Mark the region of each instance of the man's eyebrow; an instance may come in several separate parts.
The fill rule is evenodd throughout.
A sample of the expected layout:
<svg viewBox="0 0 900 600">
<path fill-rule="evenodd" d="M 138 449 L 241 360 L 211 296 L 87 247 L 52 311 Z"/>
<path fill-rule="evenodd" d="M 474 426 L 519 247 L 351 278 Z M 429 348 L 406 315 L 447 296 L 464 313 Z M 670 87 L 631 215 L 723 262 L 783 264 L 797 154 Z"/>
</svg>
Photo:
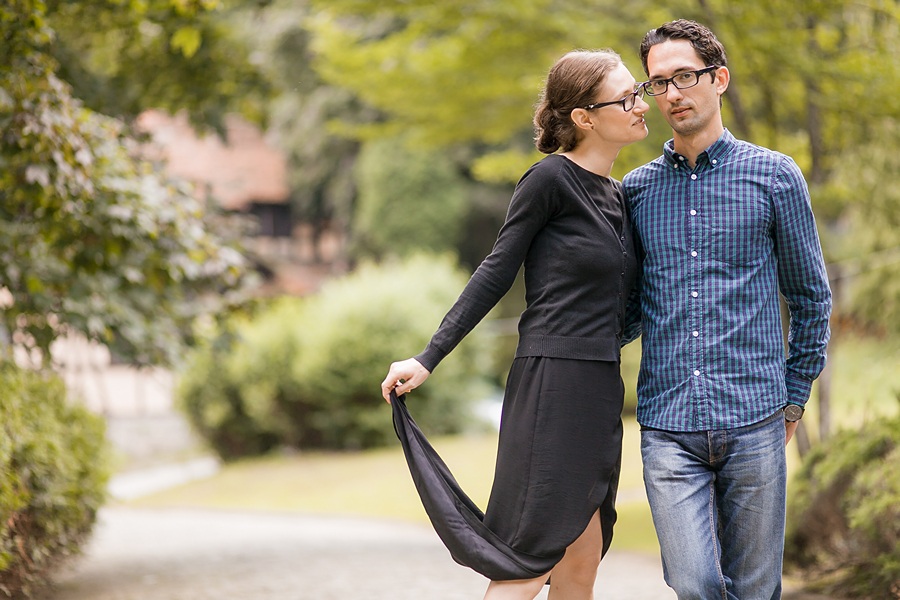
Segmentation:
<svg viewBox="0 0 900 600">
<path fill-rule="evenodd" d="M 698 70 L 695 66 L 691 65 L 676 68 L 669 77 L 673 76 L 679 73 L 691 71 Z M 650 75 L 648 79 L 664 79 L 668 77 L 659 74 L 654 75 Z"/>
</svg>

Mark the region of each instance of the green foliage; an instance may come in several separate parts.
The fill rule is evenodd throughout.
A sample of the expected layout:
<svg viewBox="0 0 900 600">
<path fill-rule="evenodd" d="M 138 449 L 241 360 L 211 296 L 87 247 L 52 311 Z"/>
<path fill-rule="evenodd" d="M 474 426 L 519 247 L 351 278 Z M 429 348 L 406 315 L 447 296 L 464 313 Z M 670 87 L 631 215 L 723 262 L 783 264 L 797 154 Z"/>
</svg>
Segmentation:
<svg viewBox="0 0 900 600">
<path fill-rule="evenodd" d="M 314 241 L 318 241 L 326 230 L 348 234 L 357 190 L 351 175 L 358 151 L 359 141 L 336 133 L 330 122 L 373 119 L 372 110 L 362 110 L 358 101 L 348 90 L 324 83 L 312 67 L 314 56 L 309 44 L 310 34 L 308 27 L 311 11 L 306 2 L 291 0 L 278 0 L 261 11 L 256 7 L 248 7 L 231 15 L 228 22 L 244 42 L 254 49 L 255 61 L 270 83 L 266 107 L 271 139 L 286 155 L 289 167 L 288 176 L 293 216 L 312 227 Z M 322 258 L 317 242 L 313 248 L 316 260 Z"/>
<path fill-rule="evenodd" d="M 263 3 L 253 0 L 142 0 L 138 2 L 113 1 L 91 2 L 47 1 L 47 22 L 55 33 L 50 51 L 60 65 L 59 75 L 74 88 L 74 93 L 89 109 L 108 115 L 130 119 L 149 107 L 173 113 L 186 109 L 194 125 L 201 128 L 212 127 L 224 133 L 223 119 L 228 112 L 239 112 L 252 120 L 262 120 L 262 103 L 269 86 L 259 68 L 250 62 L 250 49 L 236 34 L 229 20 L 236 10 L 246 6 L 259 10 Z"/>
<path fill-rule="evenodd" d="M 418 250 L 435 253 L 450 251 L 456 247 L 466 206 L 466 183 L 454 169 L 454 165 L 438 152 L 411 149 L 402 138 L 387 138 L 368 142 L 364 146 L 356 168 L 357 183 L 359 192 L 352 230 L 357 254 L 378 257 L 388 255 L 402 256 Z"/>
<path fill-rule="evenodd" d="M 234 322 L 231 332 L 195 353 L 180 378 L 178 395 L 195 426 L 225 459 L 261 453 L 279 446 L 352 449 L 384 445 L 395 438 L 390 413 L 380 396 L 380 384 L 391 362 L 420 352 L 464 285 L 467 278 L 446 258 L 418 256 L 381 266 L 364 265 L 353 274 L 327 284 L 318 295 L 302 299 L 281 299 L 250 319 Z M 457 432 L 467 423 L 469 401 L 484 392 L 487 369 L 484 361 L 486 341 L 477 329 L 444 361 L 427 384 L 415 392 L 410 407 L 423 428 L 435 434 Z"/>
<path fill-rule="evenodd" d="M 900 589 L 900 472 L 896 467 L 900 458 L 900 417 L 867 424 L 861 430 L 846 430 L 818 446 L 808 455 L 794 481 L 789 505 L 786 562 L 812 579 L 829 582 L 822 587 L 856 598 L 888 598 Z"/>
<path fill-rule="evenodd" d="M 317 11 L 309 26 L 317 58 L 316 67 L 325 81 L 352 91 L 368 106 L 375 107 L 384 118 L 363 123 L 340 121 L 342 129 L 362 138 L 392 137 L 401 132 L 419 146 L 444 148 L 449 146 L 479 144 L 475 163 L 497 151 L 503 155 L 478 167 L 478 176 L 484 180 L 514 182 L 534 160 L 531 127 L 532 111 L 546 73 L 557 58 L 573 48 L 617 47 L 637 77 L 639 66 L 632 52 L 645 28 L 635 12 L 611 3 L 603 7 L 591 7 L 591 12 L 606 13 L 600 18 L 584 19 L 585 5 L 565 0 L 512 0 L 505 2 L 464 1 L 451 3 L 356 0 L 324 0 L 311 2 Z"/>
<path fill-rule="evenodd" d="M 49 374 L 22 370 L 9 363 L 0 363 L 0 387 L 3 391 L 0 407 L 0 554 L 0 593 L 10 597 L 30 597 L 42 583 L 51 569 L 62 559 L 77 552 L 91 531 L 98 510 L 104 500 L 107 477 L 103 419 L 67 402 L 65 387 L 60 379 Z"/>
<path fill-rule="evenodd" d="M 196 315 L 214 313 L 238 299 L 247 267 L 235 241 L 237 233 L 210 210 L 186 185 L 164 179 L 151 165 L 134 158 L 136 150 L 123 123 L 85 108 L 59 76 L 46 44 L 54 36 L 39 2 L 22 1 L 0 8 L 0 36 L 5 40 L 0 70 L 0 284 L 4 289 L 2 326 L 13 342 L 48 355 L 53 339 L 71 329 L 109 346 L 117 354 L 138 363 L 172 363 L 190 335 Z"/>
<path fill-rule="evenodd" d="M 868 142 L 847 155 L 836 169 L 837 176 L 833 188 L 847 207 L 845 225 L 849 225 L 850 233 L 842 236 L 832 245 L 834 254 L 839 260 L 836 273 L 844 279 L 838 283 L 839 289 L 850 288 L 848 310 L 861 322 L 879 329 L 890 335 L 900 334 L 900 191 L 894 185 L 885 185 L 884 174 L 900 172 L 900 152 L 887 150 L 900 136 L 900 127 L 894 118 L 874 123 Z"/>
</svg>

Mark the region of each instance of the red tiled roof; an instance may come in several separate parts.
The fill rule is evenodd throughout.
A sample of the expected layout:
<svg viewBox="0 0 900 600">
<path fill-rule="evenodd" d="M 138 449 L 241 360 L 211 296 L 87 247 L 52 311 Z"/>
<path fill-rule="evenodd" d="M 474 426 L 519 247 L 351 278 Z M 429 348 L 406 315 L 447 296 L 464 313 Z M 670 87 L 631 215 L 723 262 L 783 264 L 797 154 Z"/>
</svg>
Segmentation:
<svg viewBox="0 0 900 600">
<path fill-rule="evenodd" d="M 267 141 L 259 129 L 233 114 L 226 117 L 227 144 L 214 133 L 199 138 L 184 115 L 172 117 L 155 109 L 141 113 L 137 121 L 138 128 L 151 135 L 153 141 L 145 150 L 149 158 L 166 160 L 169 174 L 193 182 L 202 190 L 206 188 L 218 203 L 228 210 L 243 210 L 252 202 L 273 203 L 280 204 L 288 201 L 289 191 L 286 179 L 287 169 L 285 156 Z"/>
</svg>

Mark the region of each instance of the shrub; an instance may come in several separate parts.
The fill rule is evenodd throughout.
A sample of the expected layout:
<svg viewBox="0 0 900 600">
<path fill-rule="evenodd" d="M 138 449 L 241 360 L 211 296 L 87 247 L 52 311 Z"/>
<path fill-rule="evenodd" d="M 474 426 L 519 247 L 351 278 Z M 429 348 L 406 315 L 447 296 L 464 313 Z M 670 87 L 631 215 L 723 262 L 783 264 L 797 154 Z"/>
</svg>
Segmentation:
<svg viewBox="0 0 900 600">
<path fill-rule="evenodd" d="M 107 478 L 104 425 L 102 419 L 80 407 L 67 404 L 64 384 L 57 376 L 23 370 L 7 363 L 0 363 L 0 468 L 0 592 L 8 597 L 30 597 L 60 560 L 77 552 L 91 531 L 98 510 L 104 501 Z"/>
<path fill-rule="evenodd" d="M 279 300 L 251 317 L 235 317 L 209 342 L 201 345 L 188 358 L 179 380 L 176 395 L 194 427 L 222 458 L 229 459 L 264 453 L 280 445 L 294 445 L 293 425 L 283 410 L 299 395 L 289 369 L 301 341 L 294 327 L 301 315 L 304 301 L 292 298 Z"/>
<path fill-rule="evenodd" d="M 786 562 L 808 577 L 820 581 L 822 589 L 856 598 L 887 598 L 900 596 L 900 469 L 900 417 L 865 425 L 860 431 L 844 431 L 814 449 L 807 457 L 795 480 L 789 505 Z"/>
<path fill-rule="evenodd" d="M 457 171 L 445 152 L 423 149 L 419 144 L 413 149 L 402 135 L 398 137 L 373 139 L 363 145 L 354 173 L 359 191 L 359 196 L 353 218 L 353 254 L 358 257 L 408 256 L 423 251 L 438 253 L 454 250 L 459 241 L 463 220 L 468 209 L 469 195 L 465 180 Z"/>
<path fill-rule="evenodd" d="M 191 359 L 180 381 L 178 396 L 198 429 L 225 459 L 264 452 L 279 446 L 306 448 L 353 449 L 383 445 L 395 439 L 390 412 L 380 397 L 379 388 L 391 362 L 419 353 L 467 281 L 450 259 L 419 255 L 403 262 L 361 266 L 355 273 L 327 284 L 317 296 L 300 299 L 285 297 L 250 319 L 232 323 L 232 332 L 206 347 Z M 413 395 L 410 408 L 423 429 L 433 434 L 459 432 L 469 421 L 469 401 L 485 393 L 490 364 L 486 359 L 487 345 L 485 333 L 477 329 L 438 367 L 430 381 Z"/>
</svg>

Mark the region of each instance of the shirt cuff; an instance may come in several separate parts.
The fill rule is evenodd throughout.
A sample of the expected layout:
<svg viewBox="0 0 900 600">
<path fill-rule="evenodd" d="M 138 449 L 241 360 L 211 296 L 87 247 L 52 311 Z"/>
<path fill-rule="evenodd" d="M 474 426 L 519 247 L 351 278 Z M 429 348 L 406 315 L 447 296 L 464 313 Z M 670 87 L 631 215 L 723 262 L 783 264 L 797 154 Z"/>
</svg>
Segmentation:
<svg viewBox="0 0 900 600">
<path fill-rule="evenodd" d="M 429 373 L 432 373 L 436 367 L 446 355 L 446 354 L 431 344 L 430 342 L 423 352 L 413 357 L 429 371 Z"/>
<path fill-rule="evenodd" d="M 795 374 L 787 373 L 785 379 L 787 394 L 787 398 L 788 402 L 804 406 L 808 401 L 810 397 L 812 385 L 812 381 Z"/>
</svg>

